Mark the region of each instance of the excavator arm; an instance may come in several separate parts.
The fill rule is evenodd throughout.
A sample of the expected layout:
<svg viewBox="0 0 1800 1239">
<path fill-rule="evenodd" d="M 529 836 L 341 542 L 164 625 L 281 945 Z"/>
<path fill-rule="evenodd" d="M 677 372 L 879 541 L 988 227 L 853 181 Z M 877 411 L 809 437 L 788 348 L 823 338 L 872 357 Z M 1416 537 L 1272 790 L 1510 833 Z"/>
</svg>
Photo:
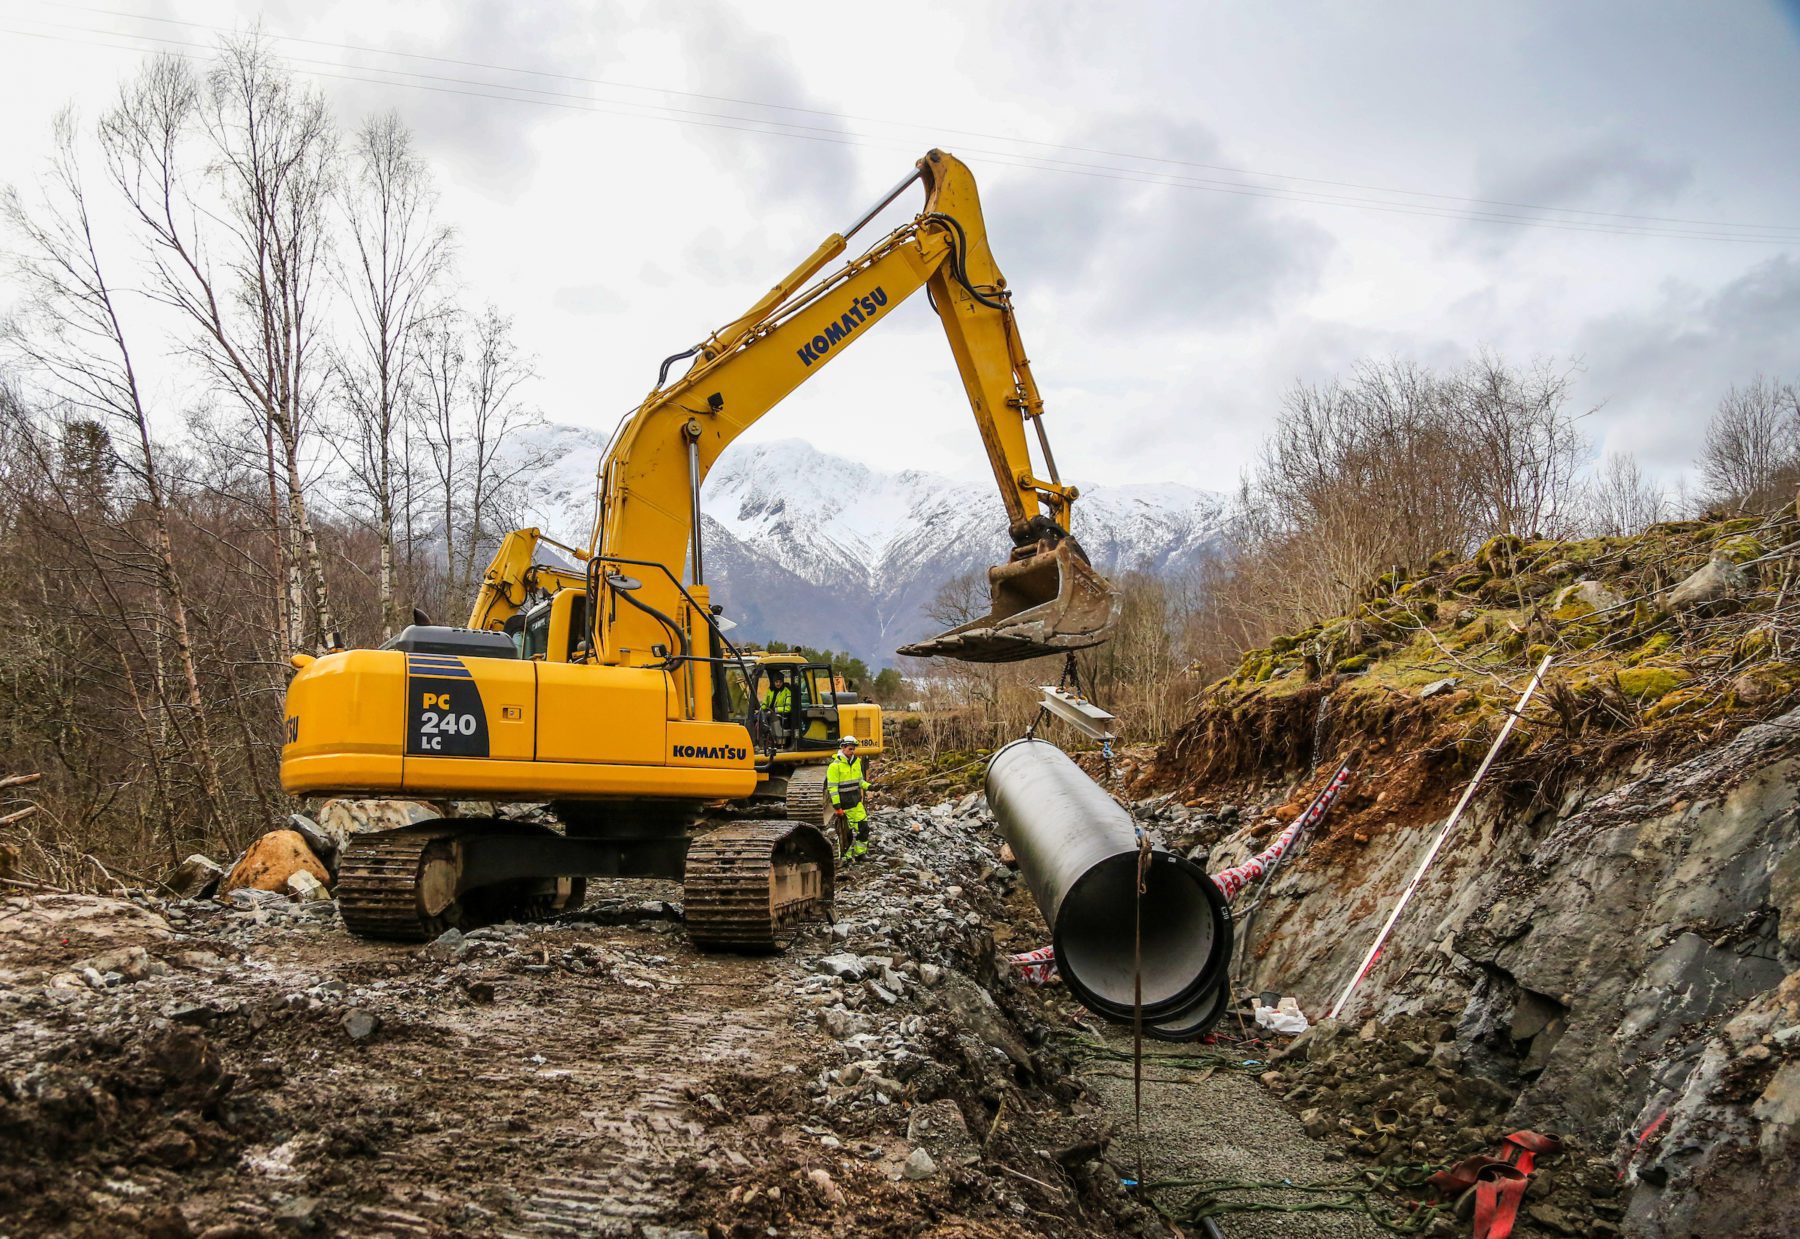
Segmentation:
<svg viewBox="0 0 1800 1239">
<path fill-rule="evenodd" d="M 927 289 L 946 334 L 1006 510 L 1014 550 L 1008 562 L 989 570 L 993 608 L 981 619 L 900 652 L 998 662 L 1064 652 L 1104 641 L 1117 613 L 1116 593 L 1090 566 L 1069 531 L 1078 490 L 1061 482 L 1042 424 L 1043 408 L 1012 310 L 1010 293 L 990 251 L 973 177 L 958 159 L 935 150 L 846 232 L 834 234 L 751 308 L 698 345 L 665 361 L 656 388 L 616 431 L 599 465 L 599 515 L 585 556 L 602 591 L 626 580 L 630 606 L 596 598 L 592 611 L 599 662 L 630 664 L 669 659 L 669 620 L 686 627 L 693 644 L 706 641 L 705 562 L 698 500 L 706 474 L 732 441 L 923 287 Z M 860 256 L 821 276 L 848 248 L 848 239 L 917 179 L 926 186 L 925 210 Z M 490 569 L 471 626 L 493 626 L 509 597 L 523 597 L 524 545 L 509 537 Z M 1031 423 L 1044 465 L 1034 467 L 1026 437 Z M 687 372 L 670 381 L 670 367 L 693 357 Z M 685 561 L 690 589 L 675 579 Z"/>
</svg>

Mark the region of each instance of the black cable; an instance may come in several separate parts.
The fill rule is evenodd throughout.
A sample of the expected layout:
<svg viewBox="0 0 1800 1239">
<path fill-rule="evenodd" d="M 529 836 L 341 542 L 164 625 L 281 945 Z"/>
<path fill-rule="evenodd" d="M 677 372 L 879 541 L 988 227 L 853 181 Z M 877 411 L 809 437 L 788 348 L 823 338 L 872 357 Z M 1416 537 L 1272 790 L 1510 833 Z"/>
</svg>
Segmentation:
<svg viewBox="0 0 1800 1239">
<path fill-rule="evenodd" d="M 685 351 L 676 353 L 664 359 L 660 366 L 657 387 L 659 391 L 666 383 L 670 367 L 677 361 L 694 356 L 699 352 L 700 347 L 696 346 Z"/>
<path fill-rule="evenodd" d="M 631 591 L 614 588 L 611 592 L 617 597 L 622 597 L 628 604 L 653 617 L 674 637 L 680 650 L 680 659 L 666 658 L 665 662 L 670 668 L 678 661 L 691 661 L 691 645 L 686 634 L 673 619 L 654 607 L 634 597 Z"/>
<path fill-rule="evenodd" d="M 992 300 L 975 288 L 968 278 L 964 264 L 964 258 L 968 245 L 964 228 L 953 216 L 939 212 L 925 214 L 924 218 L 948 224 L 955 234 L 955 238 L 950 242 L 952 275 L 968 294 L 981 305 L 1005 313 L 1010 313 L 1010 308 L 1004 300 Z M 999 295 L 1004 298 L 1011 294 L 1003 292 Z"/>
</svg>

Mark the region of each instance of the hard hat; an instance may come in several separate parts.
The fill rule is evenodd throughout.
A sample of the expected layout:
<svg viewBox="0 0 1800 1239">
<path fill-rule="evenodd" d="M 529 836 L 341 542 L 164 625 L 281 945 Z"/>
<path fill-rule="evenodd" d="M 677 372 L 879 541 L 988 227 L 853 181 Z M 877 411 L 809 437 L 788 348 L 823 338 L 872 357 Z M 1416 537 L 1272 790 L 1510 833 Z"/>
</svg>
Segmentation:
<svg viewBox="0 0 1800 1239">
<path fill-rule="evenodd" d="M 861 742 L 853 735 L 844 735 L 840 741 L 840 747 L 851 746 L 856 746 Z"/>
</svg>

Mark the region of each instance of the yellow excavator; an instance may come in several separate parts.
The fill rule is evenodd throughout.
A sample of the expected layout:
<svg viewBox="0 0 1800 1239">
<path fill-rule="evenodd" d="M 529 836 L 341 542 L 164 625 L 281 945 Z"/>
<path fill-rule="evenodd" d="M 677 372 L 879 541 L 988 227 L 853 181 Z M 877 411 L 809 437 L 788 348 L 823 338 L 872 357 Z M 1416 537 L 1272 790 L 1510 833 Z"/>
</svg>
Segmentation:
<svg viewBox="0 0 1800 1239">
<path fill-rule="evenodd" d="M 848 229 L 831 237 L 745 313 L 662 365 L 655 388 L 614 434 L 599 465 L 597 523 L 584 549 L 558 543 L 532 528 L 506 534 L 486 571 L 466 629 L 415 624 L 380 648 L 297 656 L 286 700 L 282 784 L 293 795 L 549 803 L 562 829 L 512 818 L 453 817 L 356 835 L 342 851 L 336 893 L 346 926 L 357 935 L 418 940 L 453 927 L 542 914 L 579 902 L 588 875 L 681 879 L 689 938 L 707 950 L 776 950 L 803 920 L 830 913 L 837 853 L 809 804 L 800 821 L 745 818 L 696 833 L 701 809 L 748 798 L 788 778 L 813 743 L 843 735 L 842 706 L 815 690 L 796 699 L 784 730 L 759 711 L 761 678 L 772 668 L 734 646 L 707 589 L 699 502 L 707 471 L 735 438 L 924 287 L 944 329 L 1006 509 L 1014 551 L 989 573 L 991 612 L 900 653 L 993 662 L 1066 653 L 1103 642 L 1117 617 L 1117 593 L 1087 562 L 1069 527 L 1077 490 L 1060 480 L 1042 423 L 1043 410 L 1002 277 L 990 252 L 973 176 L 958 159 L 935 149 Z M 858 257 L 825 274 L 856 233 L 916 180 L 925 186 L 925 210 Z M 852 733 L 879 744 L 878 713 Z M 1042 470 L 1030 460 L 1026 423 L 1041 447 Z"/>
</svg>

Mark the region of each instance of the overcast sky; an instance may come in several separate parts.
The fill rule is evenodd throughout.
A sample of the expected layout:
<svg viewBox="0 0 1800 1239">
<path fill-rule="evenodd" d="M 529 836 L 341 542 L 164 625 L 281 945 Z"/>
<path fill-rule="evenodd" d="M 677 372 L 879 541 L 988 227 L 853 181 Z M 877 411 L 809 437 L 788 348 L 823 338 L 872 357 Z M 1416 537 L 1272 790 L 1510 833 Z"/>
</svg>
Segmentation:
<svg viewBox="0 0 1800 1239">
<path fill-rule="evenodd" d="M 30 182 L 45 152 L 53 114 L 71 100 L 91 119 L 150 47 L 198 53 L 223 30 L 258 23 L 349 123 L 391 106 L 414 128 L 436 171 L 470 300 L 491 299 L 512 316 L 542 375 L 533 396 L 552 420 L 609 429 L 652 385 L 658 361 L 736 315 L 828 233 L 846 225 L 933 145 L 962 155 L 980 181 L 994 254 L 1008 277 L 1064 474 L 1107 483 L 1174 480 L 1217 490 L 1232 487 L 1287 388 L 1389 353 L 1450 366 L 1484 345 L 1520 361 L 1543 355 L 1583 367 L 1576 390 L 1596 449 L 1630 450 L 1670 483 L 1691 462 L 1717 396 L 1757 372 L 1800 376 L 1800 3 L 1205 4 L 921 2 L 873 4 L 214 2 L 72 5 L 0 0 L 0 181 Z M 802 388 L 752 433 L 764 439 L 798 436 L 882 468 L 917 466 L 977 477 L 986 469 L 936 320 L 920 297 Z M 916 189 L 877 221 L 892 228 L 918 208 Z"/>
</svg>

